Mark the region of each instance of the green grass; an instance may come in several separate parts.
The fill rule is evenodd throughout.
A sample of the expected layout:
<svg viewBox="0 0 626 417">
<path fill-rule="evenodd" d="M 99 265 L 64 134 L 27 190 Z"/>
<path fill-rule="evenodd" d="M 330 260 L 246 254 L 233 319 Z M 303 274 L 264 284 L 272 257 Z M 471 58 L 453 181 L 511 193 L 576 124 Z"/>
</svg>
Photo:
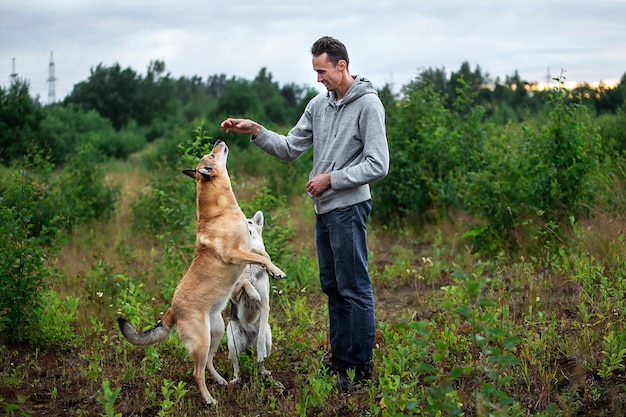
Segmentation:
<svg viewBox="0 0 626 417">
<path fill-rule="evenodd" d="M 134 347 L 121 338 L 115 321 L 120 312 L 144 329 L 154 324 L 168 307 L 173 289 L 189 264 L 193 237 L 177 233 L 175 227 L 160 233 L 133 230 L 131 204 L 147 184 L 131 164 L 116 164 L 110 179 L 123 186 L 114 219 L 77 226 L 58 255 L 48 262 L 58 270 L 46 285 L 46 333 L 58 335 L 52 344 L 36 347 L 20 344 L 0 345 L 0 411 L 8 415 L 147 416 L 408 416 L 617 416 L 626 413 L 626 333 L 623 319 L 626 312 L 626 221 L 601 213 L 575 224 L 572 233 L 560 235 L 561 249 L 508 260 L 504 255 L 486 258 L 471 252 L 460 238 L 464 222 L 449 219 L 417 231 L 400 226 L 395 231 L 370 225 L 370 260 L 377 304 L 378 333 L 373 384 L 347 395 L 338 393 L 325 365 L 328 354 L 326 301 L 319 287 L 312 232 L 313 214 L 307 200 L 295 198 L 274 210 L 264 233 L 268 249 L 283 239 L 295 249 L 281 252 L 277 261 L 289 278 L 272 281 L 271 314 L 274 348 L 266 363 L 272 377 L 259 376 L 252 355 L 242 355 L 242 383 L 222 388 L 207 377 L 210 392 L 220 404 L 209 410 L 203 405 L 191 374 L 192 362 L 174 332 L 167 342 L 146 348 Z M 215 359 L 216 367 L 227 380 L 233 374 L 224 341 Z M 261 200 L 253 196 L 240 202 L 253 205 Z M 285 235 L 278 232 L 281 227 L 296 232 Z"/>
</svg>

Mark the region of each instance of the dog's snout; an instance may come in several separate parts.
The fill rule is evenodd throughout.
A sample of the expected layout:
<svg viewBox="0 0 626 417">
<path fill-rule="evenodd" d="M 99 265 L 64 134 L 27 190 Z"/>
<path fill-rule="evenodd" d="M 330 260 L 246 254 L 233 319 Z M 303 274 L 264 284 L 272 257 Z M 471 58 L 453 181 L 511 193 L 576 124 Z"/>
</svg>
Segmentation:
<svg viewBox="0 0 626 417">
<path fill-rule="evenodd" d="M 213 152 L 219 151 L 220 146 L 222 148 L 221 151 L 225 154 L 229 153 L 228 152 L 228 147 L 224 141 L 220 139 L 217 139 L 215 143 L 213 148 Z"/>
</svg>

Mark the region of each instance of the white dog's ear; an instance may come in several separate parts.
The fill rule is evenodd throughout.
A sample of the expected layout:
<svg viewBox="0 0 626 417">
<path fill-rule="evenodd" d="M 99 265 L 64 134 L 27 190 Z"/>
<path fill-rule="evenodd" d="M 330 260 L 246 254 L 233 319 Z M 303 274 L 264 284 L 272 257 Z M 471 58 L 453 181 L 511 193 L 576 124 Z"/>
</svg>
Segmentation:
<svg viewBox="0 0 626 417">
<path fill-rule="evenodd" d="M 259 210 L 254 214 L 253 219 L 254 223 L 261 227 L 263 227 L 264 221 L 264 217 L 262 211 Z"/>
<path fill-rule="evenodd" d="M 183 170 L 182 173 L 194 179 L 197 179 L 197 171 L 194 169 L 185 169 L 187 170 Z"/>
</svg>

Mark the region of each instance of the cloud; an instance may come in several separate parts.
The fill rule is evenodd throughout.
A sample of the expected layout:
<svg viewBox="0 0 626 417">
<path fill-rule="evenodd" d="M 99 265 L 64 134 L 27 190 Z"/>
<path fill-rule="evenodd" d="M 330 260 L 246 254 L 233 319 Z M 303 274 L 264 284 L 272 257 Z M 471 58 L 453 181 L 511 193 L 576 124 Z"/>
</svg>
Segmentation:
<svg viewBox="0 0 626 417">
<path fill-rule="evenodd" d="M 622 40 L 626 38 L 626 2 L 614 0 L 513 0 L 441 1 L 419 0 L 336 0 L 329 4 L 291 0 L 216 2 L 196 0 L 167 1 L 121 0 L 61 0 L 53 2 L 38 0 L 4 0 L 0 5 L 0 84 L 7 86 L 13 57 L 19 76 L 30 79 L 32 92 L 47 99 L 49 52 L 54 51 L 57 99 L 66 96 L 75 84 L 88 78 L 90 70 L 101 63 L 107 66 L 117 63 L 143 74 L 152 60 L 163 60 L 173 77 L 224 74 L 252 79 L 264 66 L 279 83 L 316 85 L 309 49 L 314 40 L 323 35 L 335 36 L 346 44 L 350 52 L 352 73 L 368 76 L 378 88 L 391 81 L 397 88 L 413 79 L 421 69 L 438 68 L 456 72 L 463 62 L 501 79 L 517 70 L 524 80 L 544 82 L 549 69 L 555 76 L 563 67 L 571 81 L 618 81 L 626 70 L 622 57 L 626 55 Z"/>
</svg>

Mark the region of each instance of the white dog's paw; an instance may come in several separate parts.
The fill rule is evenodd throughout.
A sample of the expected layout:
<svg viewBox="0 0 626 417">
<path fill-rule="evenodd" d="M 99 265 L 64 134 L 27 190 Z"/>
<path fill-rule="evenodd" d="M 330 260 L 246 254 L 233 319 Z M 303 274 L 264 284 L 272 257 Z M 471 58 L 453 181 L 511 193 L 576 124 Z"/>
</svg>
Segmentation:
<svg viewBox="0 0 626 417">
<path fill-rule="evenodd" d="M 271 371 L 270 371 L 265 368 L 264 361 L 262 360 L 261 359 L 258 363 L 259 374 L 265 376 L 269 376 L 271 375 Z"/>
<path fill-rule="evenodd" d="M 261 300 L 261 296 L 258 291 L 251 282 L 250 280 L 246 279 L 241 282 L 241 286 L 244 290 L 249 300 L 254 301 L 259 301 Z"/>
<path fill-rule="evenodd" d="M 238 376 L 236 377 L 234 377 L 230 380 L 229 385 L 234 385 L 239 383 L 240 379 Z"/>
<path fill-rule="evenodd" d="M 227 380 L 220 376 L 219 378 L 216 377 L 214 378 L 215 380 L 219 385 L 226 386 L 229 384 Z"/>
<path fill-rule="evenodd" d="M 247 292 L 247 294 L 250 300 L 253 301 L 260 302 L 261 300 L 261 296 L 257 290 L 253 288 L 252 291 Z"/>
</svg>

